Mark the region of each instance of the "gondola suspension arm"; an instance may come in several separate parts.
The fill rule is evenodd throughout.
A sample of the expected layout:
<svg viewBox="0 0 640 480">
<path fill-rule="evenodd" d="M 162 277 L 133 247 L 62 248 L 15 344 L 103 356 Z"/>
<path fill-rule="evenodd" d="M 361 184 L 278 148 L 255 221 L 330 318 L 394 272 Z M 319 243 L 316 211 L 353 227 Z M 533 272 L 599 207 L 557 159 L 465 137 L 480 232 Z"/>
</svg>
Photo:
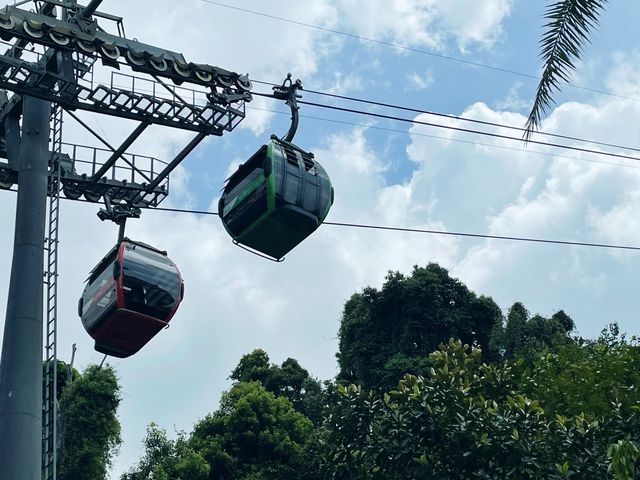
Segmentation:
<svg viewBox="0 0 640 480">
<path fill-rule="evenodd" d="M 280 100 L 285 100 L 291 111 L 291 125 L 287 133 L 284 138 L 279 138 L 279 140 L 289 143 L 293 140 L 297 130 L 299 119 L 299 115 L 298 111 L 297 98 L 301 98 L 301 95 L 297 95 L 297 91 L 303 89 L 302 83 L 300 79 L 297 79 L 294 83 L 292 80 L 292 74 L 288 73 L 286 78 L 281 85 L 277 85 L 273 87 L 273 97 Z"/>
<path fill-rule="evenodd" d="M 127 204 L 114 204 L 108 195 L 104 195 L 105 209 L 100 209 L 97 215 L 102 221 L 109 220 L 114 222 L 119 226 L 118 239 L 117 244 L 120 244 L 124 238 L 126 222 L 127 218 L 139 218 L 141 213 L 141 208 L 131 206 Z"/>
</svg>

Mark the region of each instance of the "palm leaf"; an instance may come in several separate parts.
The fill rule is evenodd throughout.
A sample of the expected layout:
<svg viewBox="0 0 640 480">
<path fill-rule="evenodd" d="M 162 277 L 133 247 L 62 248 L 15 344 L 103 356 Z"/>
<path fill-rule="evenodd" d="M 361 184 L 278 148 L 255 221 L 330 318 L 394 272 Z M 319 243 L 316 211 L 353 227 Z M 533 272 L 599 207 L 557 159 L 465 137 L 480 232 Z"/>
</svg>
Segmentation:
<svg viewBox="0 0 640 480">
<path fill-rule="evenodd" d="M 575 61 L 580 59 L 584 46 L 590 42 L 589 34 L 599 23 L 598 18 L 609 0 L 558 0 L 548 6 L 544 16 L 547 21 L 544 27 L 545 31 L 540 41 L 540 56 L 543 61 L 544 67 L 531 111 L 526 124 L 524 136 L 525 142 L 529 139 L 532 133 L 539 128 L 542 116 L 546 113 L 548 108 L 554 103 L 553 94 L 560 91 L 560 83 L 568 83 L 570 75 L 575 69 Z"/>
</svg>

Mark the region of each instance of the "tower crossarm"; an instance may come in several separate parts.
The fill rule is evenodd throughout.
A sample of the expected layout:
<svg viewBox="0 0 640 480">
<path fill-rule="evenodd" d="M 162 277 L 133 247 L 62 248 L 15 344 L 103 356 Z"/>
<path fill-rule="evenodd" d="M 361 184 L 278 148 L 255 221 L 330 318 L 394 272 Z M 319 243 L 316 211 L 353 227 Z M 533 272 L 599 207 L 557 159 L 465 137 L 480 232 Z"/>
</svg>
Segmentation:
<svg viewBox="0 0 640 480">
<path fill-rule="evenodd" d="M 113 74 L 108 85 L 94 82 L 81 83 L 61 76 L 45 62 L 29 63 L 0 54 L 0 66 L 8 66 L 6 73 L 0 77 L 0 87 L 14 92 L 39 98 L 58 104 L 72 110 L 79 109 L 144 122 L 220 136 L 225 131 L 232 131 L 245 116 L 244 99 L 235 97 L 235 104 L 224 104 L 216 94 L 190 89 L 180 89 L 188 91 L 188 95 L 175 95 L 167 94 L 159 82 L 129 75 Z M 49 86 L 57 83 L 58 87 L 54 90 Z"/>
<path fill-rule="evenodd" d="M 177 84 L 188 83 L 202 86 L 211 89 L 212 93 L 218 95 L 221 103 L 251 100 L 251 84 L 247 75 L 243 75 L 212 65 L 191 62 L 187 62 L 182 54 L 103 31 L 92 18 L 79 17 L 82 10 L 68 21 L 57 19 L 41 13 L 28 11 L 14 6 L 6 6 L 0 13 L 0 36 L 5 40 L 15 38 L 58 50 L 80 51 L 100 57 L 104 64 L 119 69 L 121 64 L 126 64 L 134 71 L 166 78 Z"/>
<path fill-rule="evenodd" d="M 109 149 L 77 144 L 62 143 L 60 151 L 50 153 L 60 165 L 60 181 L 64 197 L 74 200 L 84 195 L 86 199 L 96 202 L 103 197 L 108 197 L 115 202 L 125 203 L 142 207 L 154 207 L 160 204 L 169 193 L 169 179 L 165 173 L 171 164 L 153 157 L 130 153 L 123 155 L 120 163 L 110 165 L 107 169 L 103 168 L 113 156 L 113 152 Z M 17 171 L 8 163 L 2 160 L 8 155 L 3 146 L 0 150 L 0 188 L 12 188 L 17 182 Z M 103 170 L 103 174 L 98 180 L 92 179 L 99 170 Z"/>
</svg>

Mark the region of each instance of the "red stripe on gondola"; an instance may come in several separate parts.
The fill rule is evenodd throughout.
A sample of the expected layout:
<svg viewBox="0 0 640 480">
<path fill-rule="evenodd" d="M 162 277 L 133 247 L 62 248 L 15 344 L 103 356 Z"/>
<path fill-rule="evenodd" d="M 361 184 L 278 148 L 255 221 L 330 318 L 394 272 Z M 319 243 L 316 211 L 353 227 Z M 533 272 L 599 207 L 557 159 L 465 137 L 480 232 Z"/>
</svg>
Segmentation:
<svg viewBox="0 0 640 480">
<path fill-rule="evenodd" d="M 172 318 L 176 312 L 182 300 L 183 284 L 182 278 L 180 273 L 178 269 L 174 266 L 175 270 L 178 275 L 178 295 L 174 306 L 166 319 L 167 324 Z"/>
<path fill-rule="evenodd" d="M 126 243 L 124 240 L 120 245 L 118 251 L 117 260 L 119 272 L 118 278 L 116 282 L 116 303 L 118 310 L 125 307 L 124 301 L 123 280 L 123 273 L 122 269 L 124 253 L 126 247 Z"/>
</svg>

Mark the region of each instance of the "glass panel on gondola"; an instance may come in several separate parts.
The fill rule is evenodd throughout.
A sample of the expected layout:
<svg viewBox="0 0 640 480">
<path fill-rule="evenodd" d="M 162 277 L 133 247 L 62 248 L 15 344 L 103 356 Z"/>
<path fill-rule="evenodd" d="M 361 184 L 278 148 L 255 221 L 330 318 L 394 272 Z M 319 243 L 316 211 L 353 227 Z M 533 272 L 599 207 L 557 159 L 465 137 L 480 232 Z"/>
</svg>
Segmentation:
<svg viewBox="0 0 640 480">
<path fill-rule="evenodd" d="M 267 211 L 266 192 L 267 187 L 264 172 L 264 163 L 267 147 L 263 146 L 249 161 L 239 167 L 238 172 L 229 178 L 225 187 L 224 204 L 220 206 L 222 210 L 222 215 L 227 221 L 227 225 L 235 231 L 243 231 L 260 218 Z"/>
<path fill-rule="evenodd" d="M 122 271 L 123 275 L 124 307 L 128 309 L 158 318 L 163 318 L 170 314 L 180 294 L 180 283 L 176 268 L 167 257 L 135 244 L 127 244 L 123 259 Z"/>
<path fill-rule="evenodd" d="M 236 242 L 278 260 L 291 250 L 317 229 L 325 218 L 333 202 L 333 188 L 326 172 L 313 156 L 292 144 L 272 136 L 270 142 L 262 147 L 228 179 L 219 203 L 218 211 L 226 230 Z"/>
<path fill-rule="evenodd" d="M 87 319 L 86 326 L 89 328 L 93 327 L 111 309 L 115 307 L 116 299 L 116 283 L 113 274 L 114 270 L 113 268 L 115 258 L 115 254 L 110 256 L 110 261 L 105 262 L 106 267 L 102 271 L 98 270 L 89 280 L 83 296 L 83 300 L 80 313 L 82 317 Z"/>
</svg>

